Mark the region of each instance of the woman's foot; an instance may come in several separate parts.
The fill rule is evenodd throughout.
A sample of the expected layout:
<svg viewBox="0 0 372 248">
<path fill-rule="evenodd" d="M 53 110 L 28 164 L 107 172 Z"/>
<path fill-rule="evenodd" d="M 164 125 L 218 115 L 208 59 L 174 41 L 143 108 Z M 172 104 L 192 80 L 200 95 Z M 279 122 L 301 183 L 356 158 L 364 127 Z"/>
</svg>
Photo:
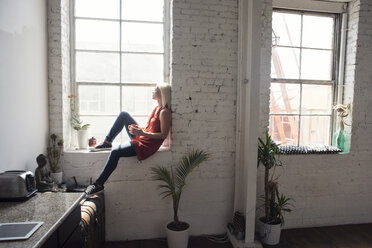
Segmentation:
<svg viewBox="0 0 372 248">
<path fill-rule="evenodd" d="M 85 191 L 86 195 L 89 196 L 102 192 L 104 190 L 104 186 L 102 185 L 100 185 L 95 183 L 93 184 L 88 186 Z"/>
<path fill-rule="evenodd" d="M 100 151 L 111 150 L 112 148 L 112 144 L 106 141 L 103 142 L 103 143 L 95 147 L 90 151 L 95 152 Z"/>
</svg>

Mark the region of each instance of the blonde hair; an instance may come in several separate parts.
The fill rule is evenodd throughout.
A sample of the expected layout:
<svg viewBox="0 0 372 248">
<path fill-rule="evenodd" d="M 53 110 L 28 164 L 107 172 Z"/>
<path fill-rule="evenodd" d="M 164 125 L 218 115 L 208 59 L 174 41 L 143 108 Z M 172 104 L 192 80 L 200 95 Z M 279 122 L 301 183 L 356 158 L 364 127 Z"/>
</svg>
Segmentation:
<svg viewBox="0 0 372 248">
<path fill-rule="evenodd" d="M 171 109 L 171 85 L 166 83 L 158 83 L 157 86 L 159 89 L 161 93 L 162 105 L 162 107 L 167 107 L 165 108 Z"/>
</svg>

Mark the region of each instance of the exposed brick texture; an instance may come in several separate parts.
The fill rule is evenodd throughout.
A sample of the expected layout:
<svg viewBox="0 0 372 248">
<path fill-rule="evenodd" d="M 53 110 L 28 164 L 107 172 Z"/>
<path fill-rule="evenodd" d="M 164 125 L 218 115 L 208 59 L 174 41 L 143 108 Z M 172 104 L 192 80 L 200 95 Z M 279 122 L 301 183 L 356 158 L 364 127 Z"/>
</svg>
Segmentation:
<svg viewBox="0 0 372 248">
<path fill-rule="evenodd" d="M 212 154 L 211 160 L 195 170 L 191 175 L 180 206 L 180 218 L 191 223 L 191 234 L 224 233 L 226 224 L 231 218 L 233 207 L 234 164 L 235 154 L 236 85 L 237 75 L 238 25 L 238 2 L 234 0 L 222 1 L 178 1 L 174 1 L 172 10 L 171 55 L 172 109 L 172 147 L 170 152 L 160 152 L 139 164 L 135 158 L 122 158 L 116 170 L 106 184 L 107 240 L 116 240 L 152 238 L 165 235 L 164 224 L 172 218 L 172 208 L 169 200 L 161 200 L 154 182 L 150 178 L 150 167 L 157 165 L 170 166 L 178 161 L 182 155 L 194 148 L 206 150 Z M 50 64 L 51 74 L 56 76 L 50 78 L 51 110 L 51 129 L 59 133 L 67 129 L 60 119 L 68 117 L 65 103 L 61 106 L 68 88 L 59 77 L 67 77 L 68 71 L 64 70 L 66 61 L 61 54 L 69 47 L 61 48 L 64 38 L 63 31 L 59 28 L 51 30 L 56 47 L 50 55 L 55 63 Z M 87 183 L 90 177 L 97 178 L 109 153 L 98 154 L 66 152 L 63 159 L 63 167 L 66 181 L 72 182 L 72 176 L 76 176 L 79 182 Z M 60 12 L 63 16 L 64 10 L 58 6 L 56 11 L 51 5 L 50 12 Z M 65 25 L 64 20 L 56 19 L 52 23 Z"/>
<path fill-rule="evenodd" d="M 54 133 L 65 140 L 65 147 L 68 147 L 70 142 L 69 101 L 68 96 L 70 93 L 70 40 L 69 11 L 69 0 L 47 0 L 48 28 L 48 76 L 49 110 L 49 132 Z"/>
<path fill-rule="evenodd" d="M 193 148 L 204 149 L 212 154 L 211 160 L 195 170 L 190 177 L 180 205 L 180 218 L 191 223 L 191 235 L 224 233 L 226 224 L 232 216 L 234 188 L 235 137 L 237 83 L 238 23 L 238 0 L 174 0 L 171 12 L 172 17 L 171 44 L 171 73 L 173 110 L 172 123 L 172 150 L 167 152 L 160 152 L 139 164 L 135 158 L 122 158 L 106 185 L 107 240 L 141 239 L 165 236 L 164 225 L 172 216 L 171 200 L 161 200 L 156 189 L 156 183 L 151 180 L 150 167 L 157 165 L 171 166 L 177 162 L 182 155 Z M 281 191 L 296 200 L 294 212 L 286 216 L 286 228 L 371 222 L 372 197 L 371 164 L 372 117 L 368 108 L 371 104 L 371 48 L 372 6 L 369 0 L 355 0 L 350 5 L 347 62 L 345 78 L 345 102 L 352 102 L 353 111 L 352 122 L 352 145 L 350 154 L 336 155 L 283 156 L 284 170 L 279 170 Z M 69 52 L 68 45 L 63 45 L 68 39 L 68 29 L 60 26 L 68 24 L 67 1 L 62 1 L 52 0 L 48 2 L 50 130 L 59 134 L 68 132 L 68 107 L 67 96 L 69 92 L 69 60 L 63 55 Z M 271 49 L 271 0 L 264 0 L 262 6 L 261 41 L 261 70 L 259 131 L 262 136 L 268 124 L 269 114 L 270 63 Z M 63 158 L 63 168 L 66 180 L 71 182 L 72 176 L 76 176 L 80 183 L 88 183 L 90 176 L 94 179 L 98 176 L 109 153 L 96 153 L 66 152 Z M 262 194 L 263 173 L 260 169 L 258 175 L 258 195 Z"/>
<path fill-rule="evenodd" d="M 294 155 L 281 156 L 285 167 L 276 171 L 281 175 L 279 180 L 281 192 L 295 199 L 295 208 L 293 212 L 286 215 L 286 223 L 285 228 L 320 226 L 354 223 L 367 223 L 372 221 L 371 211 L 372 207 L 372 183 L 370 179 L 372 172 L 372 155 L 371 151 L 372 135 L 372 116 L 368 106 L 372 106 L 371 94 L 372 90 L 371 84 L 372 72 L 370 68 L 372 61 L 372 51 L 371 47 L 372 33 L 372 3 L 367 0 L 358 0 L 350 2 L 347 42 L 347 49 L 344 98 L 345 103 L 351 103 L 353 111 L 352 118 L 348 121 L 352 123 L 351 150 L 350 154 L 336 155 Z M 258 174 L 258 196 L 263 194 L 263 171 L 261 167 Z M 268 119 L 266 112 L 266 106 L 261 106 L 261 119 Z M 262 211 L 258 211 L 257 216 L 262 215 Z"/>
</svg>

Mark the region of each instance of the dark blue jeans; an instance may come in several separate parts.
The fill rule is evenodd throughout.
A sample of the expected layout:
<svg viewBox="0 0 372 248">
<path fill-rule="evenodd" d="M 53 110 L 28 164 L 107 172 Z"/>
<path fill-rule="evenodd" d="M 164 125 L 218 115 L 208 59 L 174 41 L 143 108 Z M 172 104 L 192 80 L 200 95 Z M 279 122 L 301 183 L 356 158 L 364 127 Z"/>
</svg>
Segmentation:
<svg viewBox="0 0 372 248">
<path fill-rule="evenodd" d="M 103 185 L 107 180 L 112 173 L 116 168 L 120 157 L 128 157 L 137 156 L 133 145 L 129 141 L 129 144 L 119 146 L 111 151 L 111 152 L 104 168 L 99 177 L 96 181 L 97 184 Z M 111 143 L 115 138 L 122 130 L 124 126 L 130 139 L 134 139 L 134 135 L 130 134 L 129 131 L 128 126 L 132 124 L 138 124 L 127 112 L 121 112 L 114 123 L 105 140 Z"/>
</svg>

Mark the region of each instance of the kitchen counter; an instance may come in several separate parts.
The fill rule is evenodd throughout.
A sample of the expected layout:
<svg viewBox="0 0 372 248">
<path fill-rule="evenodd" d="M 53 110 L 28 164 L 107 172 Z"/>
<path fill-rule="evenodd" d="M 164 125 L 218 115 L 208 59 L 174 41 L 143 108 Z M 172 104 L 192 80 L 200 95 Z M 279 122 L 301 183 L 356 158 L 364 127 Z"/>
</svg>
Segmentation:
<svg viewBox="0 0 372 248">
<path fill-rule="evenodd" d="M 43 221 L 44 223 L 28 240 L 8 241 L 0 241 L 0 248 L 33 248 L 41 247 L 43 244 L 53 233 L 69 215 L 80 203 L 84 197 L 85 193 L 64 193 L 60 192 L 56 193 L 38 193 L 26 201 L 22 202 L 0 202 L 0 223 L 24 222 L 31 221 Z"/>
</svg>

